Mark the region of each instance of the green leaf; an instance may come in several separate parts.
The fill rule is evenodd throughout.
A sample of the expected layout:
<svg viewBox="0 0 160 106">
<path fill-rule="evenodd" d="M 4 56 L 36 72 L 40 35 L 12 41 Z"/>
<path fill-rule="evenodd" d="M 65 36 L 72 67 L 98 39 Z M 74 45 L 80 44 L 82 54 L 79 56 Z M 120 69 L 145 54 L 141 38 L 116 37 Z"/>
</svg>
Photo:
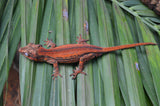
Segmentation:
<svg viewBox="0 0 160 106">
<path fill-rule="evenodd" d="M 159 72 L 160 64 L 159 66 L 158 61 L 160 61 L 160 55 L 159 50 L 157 46 L 149 46 L 144 48 L 146 48 L 146 54 L 148 59 L 150 71 L 153 79 L 153 83 L 155 88 L 158 101 L 159 105 L 160 103 L 160 87 L 159 82 L 160 84 L 159 79 L 160 74 Z M 154 38 L 152 34 L 144 24 L 140 21 L 138 20 L 140 19 L 135 20 L 137 21 L 137 26 L 139 26 L 141 30 L 141 33 L 139 34 L 142 34 L 143 40 L 145 42 L 155 42 Z M 156 100 L 154 97 L 154 101 L 153 104 Z M 148 94 L 151 95 L 156 96 L 153 94 Z M 154 89 L 153 90 L 154 92 Z"/>
<path fill-rule="evenodd" d="M 28 0 L 26 4 L 25 5 L 25 1 L 22 0 L 21 3 L 21 46 L 23 47 L 29 42 L 36 42 L 36 37 L 37 23 L 38 17 L 37 19 L 38 13 L 39 0 L 29 1 Z M 21 55 L 20 58 L 20 77 L 21 95 L 21 101 L 22 105 L 27 105 L 31 104 L 32 96 L 32 84 L 34 80 L 34 73 L 35 67 L 34 62 L 32 62 Z M 28 4 L 31 3 L 32 5 Z"/>
<path fill-rule="evenodd" d="M 113 1 L 119 6 L 127 12 L 135 17 L 138 17 L 142 22 L 143 20 L 143 24 L 144 23 L 149 27 L 155 31 L 159 33 L 160 33 L 160 31 L 158 27 L 157 28 L 158 24 L 153 21 L 152 23 L 149 22 L 146 17 L 154 17 L 155 19 L 155 17 L 159 19 L 159 18 L 154 12 L 147 8 L 143 11 L 138 11 L 140 10 L 136 11 L 134 9 L 134 12 L 132 8 L 136 7 L 137 5 L 139 9 L 140 8 L 144 8 L 144 5 L 140 2 L 139 1 L 140 0 L 137 0 L 134 2 L 138 1 L 139 3 L 135 3 L 134 5 L 127 5 L 130 7 L 125 6 L 126 2 L 128 3 L 126 4 L 132 4 L 133 0 L 121 1 L 113 0 L 111 1 Z"/>
<path fill-rule="evenodd" d="M 98 66 L 103 68 L 100 68 L 101 72 L 102 80 L 104 80 L 105 81 L 104 86 L 104 92 L 105 104 L 108 105 L 120 105 L 120 93 L 118 88 L 116 87 L 118 86 L 117 71 L 116 72 L 117 68 L 115 62 L 116 62 L 115 57 L 115 55 L 111 54 L 110 54 L 103 56 L 103 57 L 101 61 L 103 62 Z M 107 47 L 112 46 L 114 45 L 114 41 L 113 37 L 111 21 L 109 13 L 105 5 L 103 0 L 96 2 L 97 6 L 98 25 L 99 29 L 100 43 L 102 47 Z M 109 86 L 111 87 L 108 87 Z"/>
<path fill-rule="evenodd" d="M 9 43 L 8 43 L 10 35 L 11 27 L 11 22 L 13 10 L 14 0 L 12 1 L 8 1 L 7 5 L 7 9 L 3 10 L 5 11 L 4 13 L 8 13 L 6 16 L 7 17 L 5 17 L 3 13 L 3 16 L 2 20 L 5 22 L 2 24 L 1 23 L 0 30 L 0 53 L 1 51 L 0 56 L 0 60 L 1 58 L 0 65 L 0 96 L 2 93 L 3 87 L 8 77 L 9 67 L 9 62 L 8 58 L 9 60 L 8 53 L 8 47 Z M 4 17 L 7 18 L 5 20 Z M 1 40 L 2 38 L 2 42 Z M 5 24 L 7 25 L 4 25 Z"/>
<path fill-rule="evenodd" d="M 137 5 L 142 3 L 138 0 L 127 0 L 122 3 L 126 6 L 132 6 Z"/>
<path fill-rule="evenodd" d="M 8 62 L 8 55 L 7 57 L 8 52 L 7 54 L 8 48 L 7 44 L 8 46 L 7 42 L 8 44 L 7 37 L 8 36 L 6 36 L 2 43 L 4 44 L 2 45 L 0 50 L 4 52 L 2 52 L 0 53 L 4 55 L 0 55 L 0 60 L 1 58 L 0 64 L 1 62 L 0 67 L 1 65 L 0 70 L 0 86 L 1 84 L 0 89 L 0 94 L 2 94 L 3 88 L 4 85 L 6 80 L 7 80 L 8 76 L 8 71 L 10 71 L 6 68 L 8 67 L 7 64 L 8 66 L 7 60 Z"/>
<path fill-rule="evenodd" d="M 1 19 L 0 32 L 0 43 L 4 35 L 8 25 L 9 21 L 11 20 L 13 8 L 14 2 L 14 0 L 10 1 L 8 1 L 5 8 Z"/>
<path fill-rule="evenodd" d="M 129 99 L 130 104 L 135 105 L 146 105 L 146 102 L 143 89 L 142 82 L 140 80 L 140 76 L 138 75 L 138 71 L 137 71 L 135 66 L 135 62 L 137 62 L 137 56 L 135 52 L 135 50 L 131 49 L 133 50 L 123 50 L 122 53 L 122 59 L 124 66 L 124 70 L 122 69 L 118 71 L 124 71 L 124 75 L 121 77 L 125 76 L 126 81 L 126 87 L 124 86 L 123 88 L 127 88 L 127 93 L 123 94 L 123 91 L 122 94 L 123 96 L 127 96 L 128 95 L 124 95 L 128 93 Z M 115 23 L 117 30 L 117 34 L 120 36 L 117 36 L 121 45 L 124 44 L 129 44 L 133 43 L 133 39 L 125 17 L 118 5 L 117 6 L 114 2 L 113 5 L 113 7 L 115 19 Z M 123 99 L 126 100 L 128 99 Z M 125 83 L 124 81 L 123 83 Z"/>
<path fill-rule="evenodd" d="M 49 105 L 50 98 L 51 86 L 52 79 L 51 78 L 52 66 L 50 65 L 48 65 L 44 63 L 38 63 L 36 68 L 35 79 L 33 86 L 33 95 L 32 104 L 33 106 L 36 105 Z M 42 27 L 40 38 L 40 44 L 44 44 L 44 42 L 43 41 L 49 37 L 49 33 L 48 32 L 50 28 L 50 24 L 52 21 L 50 20 L 54 19 L 53 16 L 52 12 L 53 8 L 53 0 L 50 0 L 45 3 L 47 3 L 46 5 L 47 7 L 44 12 L 43 22 Z"/>
</svg>

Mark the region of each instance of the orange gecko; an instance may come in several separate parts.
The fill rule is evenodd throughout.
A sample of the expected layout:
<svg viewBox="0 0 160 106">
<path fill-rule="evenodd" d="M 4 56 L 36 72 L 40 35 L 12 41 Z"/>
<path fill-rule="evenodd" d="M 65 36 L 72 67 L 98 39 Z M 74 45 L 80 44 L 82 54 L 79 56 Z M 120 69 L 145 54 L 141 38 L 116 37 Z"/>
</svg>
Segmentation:
<svg viewBox="0 0 160 106">
<path fill-rule="evenodd" d="M 38 44 L 29 43 L 27 46 L 20 48 L 19 47 L 19 52 L 23 55 L 31 60 L 33 60 L 39 62 L 46 62 L 50 64 L 53 64 L 54 69 L 54 74 L 52 74 L 54 80 L 57 76 L 63 77 L 62 76 L 59 72 L 58 62 L 59 63 L 72 63 L 79 62 L 79 67 L 76 67 L 76 68 L 70 76 L 74 76 L 72 77 L 74 80 L 79 73 L 86 75 L 86 74 L 84 71 L 83 73 L 84 63 L 96 57 L 98 57 L 102 55 L 103 54 L 114 51 L 122 49 L 125 49 L 134 47 L 142 45 L 157 45 L 154 43 L 149 42 L 147 43 L 139 43 L 133 44 L 123 45 L 112 47 L 105 47 L 105 48 L 92 45 L 85 43 L 89 40 L 82 39 L 81 35 L 80 35 L 77 40 L 78 44 L 69 44 L 56 47 L 56 45 L 50 40 L 45 41 L 46 43 L 44 44 L 51 48 L 47 49 L 43 48 L 42 45 Z"/>
</svg>

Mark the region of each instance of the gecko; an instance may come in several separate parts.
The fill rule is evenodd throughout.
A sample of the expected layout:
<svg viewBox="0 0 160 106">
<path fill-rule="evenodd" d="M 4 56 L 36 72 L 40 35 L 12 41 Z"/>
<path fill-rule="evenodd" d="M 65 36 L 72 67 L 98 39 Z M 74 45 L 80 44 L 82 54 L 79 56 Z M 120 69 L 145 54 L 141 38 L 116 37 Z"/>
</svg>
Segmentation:
<svg viewBox="0 0 160 106">
<path fill-rule="evenodd" d="M 27 46 L 19 48 L 19 52 L 24 56 L 31 60 L 39 62 L 46 62 L 50 64 L 53 64 L 54 69 L 53 73 L 54 72 L 51 76 L 52 76 L 54 80 L 57 76 L 63 77 L 62 76 L 59 72 L 58 62 L 59 63 L 74 63 L 79 62 L 79 67 L 76 67 L 76 68 L 70 76 L 72 76 L 72 80 L 73 78 L 74 80 L 79 73 L 86 75 L 86 74 L 87 73 L 83 72 L 84 64 L 85 63 L 90 60 L 96 57 L 98 57 L 106 53 L 111 52 L 118 50 L 132 48 L 137 46 L 146 45 L 156 45 L 156 43 L 149 42 L 143 43 L 139 43 L 123 45 L 110 47 L 101 47 L 93 45 L 88 44 L 85 42 L 90 41 L 82 38 L 81 33 L 80 36 L 76 38 L 78 38 L 78 40 L 76 40 L 78 44 L 69 44 L 63 45 L 56 47 L 56 44 L 53 43 L 52 40 L 46 39 L 48 40 L 44 41 L 46 46 L 51 48 L 47 49 L 45 48 L 40 44 L 29 43 Z"/>
</svg>

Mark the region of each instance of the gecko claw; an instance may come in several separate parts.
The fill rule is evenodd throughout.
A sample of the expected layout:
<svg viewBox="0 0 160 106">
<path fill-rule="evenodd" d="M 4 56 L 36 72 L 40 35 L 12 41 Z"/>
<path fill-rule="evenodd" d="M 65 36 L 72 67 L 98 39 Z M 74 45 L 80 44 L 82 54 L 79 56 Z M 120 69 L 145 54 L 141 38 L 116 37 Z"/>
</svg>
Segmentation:
<svg viewBox="0 0 160 106">
<path fill-rule="evenodd" d="M 82 72 L 82 71 L 78 69 L 78 68 L 77 66 L 75 71 L 74 69 L 72 74 L 69 75 L 74 77 L 71 78 L 74 79 L 75 79 L 79 73 L 86 75 L 88 74 L 84 72 Z"/>
<path fill-rule="evenodd" d="M 60 73 L 55 73 L 51 75 L 53 77 L 53 80 L 59 76 L 62 78 L 63 76 Z M 54 76 L 54 77 L 53 76 Z"/>
<path fill-rule="evenodd" d="M 78 40 L 75 41 L 79 44 L 88 44 L 86 42 L 90 40 L 86 39 L 82 39 L 82 35 L 80 34 L 78 38 L 77 36 Z"/>
</svg>

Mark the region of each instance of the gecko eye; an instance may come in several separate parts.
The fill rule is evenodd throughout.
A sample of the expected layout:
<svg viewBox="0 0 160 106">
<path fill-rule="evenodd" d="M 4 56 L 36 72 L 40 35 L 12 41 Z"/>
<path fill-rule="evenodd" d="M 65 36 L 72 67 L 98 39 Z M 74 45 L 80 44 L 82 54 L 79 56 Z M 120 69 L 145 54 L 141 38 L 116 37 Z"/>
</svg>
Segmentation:
<svg viewBox="0 0 160 106">
<path fill-rule="evenodd" d="M 25 56 L 29 56 L 28 53 L 25 53 Z"/>
</svg>

